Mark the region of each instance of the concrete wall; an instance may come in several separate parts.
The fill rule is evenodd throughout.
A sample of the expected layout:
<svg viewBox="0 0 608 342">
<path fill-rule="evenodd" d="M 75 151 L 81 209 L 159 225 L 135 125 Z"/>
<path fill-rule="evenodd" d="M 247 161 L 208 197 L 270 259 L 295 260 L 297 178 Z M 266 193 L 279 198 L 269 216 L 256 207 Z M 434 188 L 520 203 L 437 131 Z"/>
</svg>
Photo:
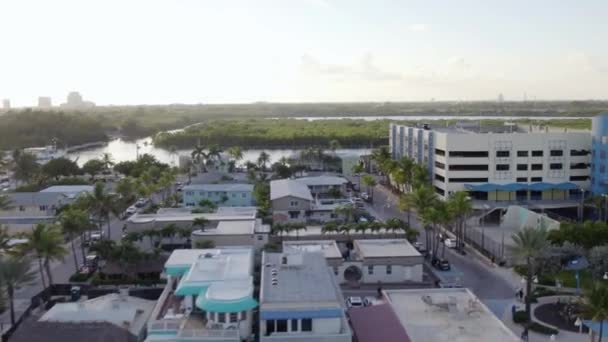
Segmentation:
<svg viewBox="0 0 608 342">
<path fill-rule="evenodd" d="M 531 227 L 535 228 L 543 226 L 548 229 L 558 229 L 560 224 L 559 222 L 548 217 L 519 206 L 509 206 L 503 217 L 500 227 L 506 229 L 518 231 L 526 227 Z"/>
<path fill-rule="evenodd" d="M 50 216 L 54 216 L 56 211 L 55 209 L 51 209 L 49 208 L 45 210 L 40 210 L 40 206 L 24 206 L 20 208 L 19 206 L 13 206 L 15 207 L 5 210 L 0 210 L 0 217 L 35 217 Z"/>
<path fill-rule="evenodd" d="M 367 265 L 365 265 L 361 262 L 345 262 L 339 266 L 330 266 L 335 275 L 338 282 L 342 284 L 347 282 L 344 276 L 346 269 L 352 266 L 358 267 L 361 271 L 362 275 L 360 282 L 366 284 L 389 283 L 418 282 L 422 282 L 423 278 L 423 267 L 421 263 L 416 265 L 407 266 L 395 265 L 391 265 L 392 270 L 391 274 L 386 274 L 387 265 L 373 265 L 373 274 L 369 274 Z M 337 275 L 335 272 L 337 268 Z"/>
<path fill-rule="evenodd" d="M 345 318 L 341 317 L 342 318 L 335 318 L 313 319 L 312 327 L 313 331 L 311 332 L 291 331 L 291 320 L 288 320 L 287 326 L 289 331 L 285 333 L 274 333 L 268 336 L 265 336 L 266 330 L 266 320 L 260 320 L 260 341 L 263 342 L 267 341 L 278 342 L 286 341 L 309 342 L 352 342 L 352 336 Z M 300 325 L 297 326 L 301 329 Z"/>
</svg>

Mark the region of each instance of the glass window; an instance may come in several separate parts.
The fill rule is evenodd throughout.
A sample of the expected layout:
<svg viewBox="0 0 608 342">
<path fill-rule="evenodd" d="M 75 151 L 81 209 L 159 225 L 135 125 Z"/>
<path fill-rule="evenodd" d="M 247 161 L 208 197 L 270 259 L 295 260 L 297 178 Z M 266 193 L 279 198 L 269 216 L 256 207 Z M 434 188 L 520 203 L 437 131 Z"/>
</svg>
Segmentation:
<svg viewBox="0 0 608 342">
<path fill-rule="evenodd" d="M 241 196 L 242 194 L 242 198 L 246 198 L 246 193 L 242 193 Z"/>
<path fill-rule="evenodd" d="M 531 166 L 531 170 L 542 170 L 543 168 L 543 164 L 532 164 Z"/>
<path fill-rule="evenodd" d="M 246 320 L 247 316 L 247 311 L 241 311 L 240 315 L 240 319 L 242 320 Z"/>
<path fill-rule="evenodd" d="M 298 203 L 300 202 L 296 201 L 291 201 L 290 204 L 290 206 L 294 207 L 298 206 Z"/>
<path fill-rule="evenodd" d="M 496 153 L 496 157 L 509 157 L 510 155 L 510 151 L 497 151 Z"/>
<path fill-rule="evenodd" d="M 387 265 L 386 268 L 386 274 L 390 274 L 388 275 L 392 274 L 392 265 Z"/>
<path fill-rule="evenodd" d="M 527 177 L 517 177 L 516 181 L 519 182 L 527 182 Z"/>
<path fill-rule="evenodd" d="M 301 330 L 304 331 L 312 331 L 312 319 L 302 319 L 301 322 Z"/>
<path fill-rule="evenodd" d="M 277 320 L 277 326 L 276 331 L 279 332 L 287 332 L 287 320 Z"/>
<path fill-rule="evenodd" d="M 218 317 L 217 321 L 220 323 L 225 323 L 226 321 L 226 314 L 224 313 L 218 313 Z"/>
<path fill-rule="evenodd" d="M 499 171 L 508 171 L 509 169 L 509 164 L 497 164 L 496 166 L 496 170 Z"/>
<path fill-rule="evenodd" d="M 374 268 L 373 270 L 373 265 L 369 265 L 368 268 L 368 274 L 371 275 L 373 274 Z"/>
<path fill-rule="evenodd" d="M 606 159 L 606 152 L 605 150 L 601 150 L 600 153 L 600 159 Z"/>
<path fill-rule="evenodd" d="M 229 321 L 230 323 L 234 323 L 238 322 L 238 312 L 234 312 L 229 314 Z"/>
<path fill-rule="evenodd" d="M 542 177 L 531 177 L 531 182 L 542 182 Z"/>
<path fill-rule="evenodd" d="M 532 151 L 532 157 L 542 157 L 543 155 L 543 150 L 534 150 L 536 151 Z"/>
<path fill-rule="evenodd" d="M 563 150 L 551 150 L 550 152 L 550 156 L 563 156 Z"/>
<path fill-rule="evenodd" d="M 517 164 L 517 170 L 520 171 L 524 171 L 528 170 L 528 165 L 526 164 Z"/>
<path fill-rule="evenodd" d="M 266 320 L 266 335 L 270 335 L 271 333 L 275 332 L 275 321 L 273 320 Z"/>
<path fill-rule="evenodd" d="M 517 151 L 517 156 L 520 157 L 528 157 L 528 151 Z"/>
<path fill-rule="evenodd" d="M 292 319 L 291 322 L 291 331 L 293 332 L 297 332 L 298 330 L 298 320 L 296 319 Z"/>
<path fill-rule="evenodd" d="M 550 165 L 550 169 L 553 170 L 561 170 L 563 168 L 563 164 L 561 163 L 551 163 Z"/>
</svg>

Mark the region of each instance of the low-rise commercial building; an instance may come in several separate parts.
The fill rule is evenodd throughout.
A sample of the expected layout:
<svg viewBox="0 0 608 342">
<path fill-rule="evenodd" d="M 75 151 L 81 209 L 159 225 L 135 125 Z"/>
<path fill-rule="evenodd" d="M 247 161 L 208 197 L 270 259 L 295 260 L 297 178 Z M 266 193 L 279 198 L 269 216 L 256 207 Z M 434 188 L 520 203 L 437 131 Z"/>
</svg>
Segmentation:
<svg viewBox="0 0 608 342">
<path fill-rule="evenodd" d="M 298 252 L 294 253 L 264 253 L 262 257 L 262 268 L 260 298 L 260 341 L 265 342 L 273 341 L 340 342 L 351 342 L 352 338 L 349 325 L 345 317 L 342 293 L 322 254 L 318 253 Z"/>
<path fill-rule="evenodd" d="M 215 341 L 238 342 L 252 338 L 253 310 L 259 305 L 253 296 L 253 273 L 254 253 L 251 247 L 227 247 L 216 249 L 193 249 L 175 250 L 165 265 L 165 271 L 167 275 L 167 284 L 155 306 L 148 324 L 148 337 L 145 342 L 162 341 L 167 342 L 190 341 Z"/>
<path fill-rule="evenodd" d="M 252 194 L 253 190 L 253 185 L 249 184 L 237 184 L 227 183 L 225 184 L 196 184 L 188 185 L 183 187 L 183 202 L 186 207 L 197 207 L 202 200 L 206 200 L 211 202 L 218 206 L 230 206 L 234 207 L 245 206 L 252 206 L 254 203 Z"/>
<path fill-rule="evenodd" d="M 406 239 L 367 239 L 367 240 L 353 240 L 353 249 L 349 250 L 346 246 L 340 248 L 336 242 L 331 240 L 293 241 L 283 241 L 283 252 L 319 252 L 323 254 L 336 277 L 339 283 L 358 283 L 369 284 L 386 283 L 423 282 L 423 257 Z"/>
<path fill-rule="evenodd" d="M 384 290 L 384 297 L 396 315 L 407 334 L 411 342 L 515 342 L 521 340 L 506 326 L 469 290 L 464 288 L 454 288 L 444 289 Z M 382 325 L 377 327 L 378 331 L 386 328 Z"/>
</svg>

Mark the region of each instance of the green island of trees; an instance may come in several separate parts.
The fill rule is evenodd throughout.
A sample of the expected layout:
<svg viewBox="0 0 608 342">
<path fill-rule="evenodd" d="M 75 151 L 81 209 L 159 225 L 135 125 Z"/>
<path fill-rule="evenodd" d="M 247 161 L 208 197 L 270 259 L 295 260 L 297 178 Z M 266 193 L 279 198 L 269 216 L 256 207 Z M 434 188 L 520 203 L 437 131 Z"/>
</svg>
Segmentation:
<svg viewBox="0 0 608 342">
<path fill-rule="evenodd" d="M 195 133 L 205 127 L 212 127 L 211 132 L 201 132 L 200 139 L 221 144 L 233 132 L 227 130 L 235 128 L 244 130 L 244 124 L 252 124 L 251 132 L 237 132 L 241 140 L 227 144 L 232 146 L 240 144 L 244 146 L 267 144 L 271 146 L 283 146 L 291 134 L 296 141 L 289 141 L 288 146 L 300 146 L 313 142 L 317 146 L 326 146 L 330 140 L 337 140 L 343 147 L 368 146 L 370 142 L 386 138 L 389 120 L 374 122 L 359 120 L 337 120 L 344 117 L 356 119 L 365 116 L 424 116 L 431 120 L 444 116 L 496 116 L 497 120 L 487 120 L 488 123 L 517 116 L 525 116 L 531 119 L 515 121 L 524 124 L 535 123 L 545 123 L 551 126 L 574 128 L 590 128 L 590 120 L 586 119 L 608 109 L 608 101 L 542 101 L 497 103 L 492 101 L 475 102 L 410 102 L 376 103 L 280 103 L 169 105 L 137 106 L 103 106 L 78 110 L 59 108 L 48 110 L 31 109 L 13 110 L 0 114 L 0 150 L 6 150 L 49 145 L 54 139 L 60 147 L 108 140 L 111 137 L 139 138 L 200 123 L 185 132 L 157 138 L 157 145 L 168 148 L 169 140 L 177 142 L 177 147 L 193 147 L 192 139 L 198 138 Z M 540 121 L 533 118 L 540 116 L 573 117 L 584 117 L 581 119 Z M 335 119 L 324 121 L 287 120 L 296 117 L 318 117 Z M 284 124 L 269 132 L 269 136 L 264 136 L 264 130 L 272 124 Z M 446 124 L 441 120 L 433 120 L 439 124 Z"/>
</svg>

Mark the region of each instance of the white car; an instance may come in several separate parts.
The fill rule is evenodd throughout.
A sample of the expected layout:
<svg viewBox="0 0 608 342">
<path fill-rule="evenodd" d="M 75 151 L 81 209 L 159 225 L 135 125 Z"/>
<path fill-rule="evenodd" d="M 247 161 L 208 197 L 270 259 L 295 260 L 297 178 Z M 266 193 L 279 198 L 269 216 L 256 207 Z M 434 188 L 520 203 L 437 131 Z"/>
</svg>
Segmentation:
<svg viewBox="0 0 608 342">
<path fill-rule="evenodd" d="M 355 296 L 357 297 L 348 297 L 346 301 L 346 304 L 348 308 L 357 308 L 362 307 L 364 306 L 363 301 L 361 297 Z"/>
<path fill-rule="evenodd" d="M 455 240 L 450 238 L 446 238 L 444 241 L 445 246 L 449 248 L 456 248 L 456 242 Z"/>
<path fill-rule="evenodd" d="M 95 233 L 91 233 L 90 238 L 91 241 L 98 241 L 102 239 L 103 233 L 97 232 L 93 232 Z"/>
<path fill-rule="evenodd" d="M 137 213 L 137 208 L 134 206 L 130 206 L 130 207 L 126 209 L 125 213 L 128 215 L 132 215 L 136 213 Z"/>
<path fill-rule="evenodd" d="M 370 306 L 382 304 L 384 303 L 382 300 L 375 297 L 368 296 L 364 298 L 364 306 Z"/>
</svg>

